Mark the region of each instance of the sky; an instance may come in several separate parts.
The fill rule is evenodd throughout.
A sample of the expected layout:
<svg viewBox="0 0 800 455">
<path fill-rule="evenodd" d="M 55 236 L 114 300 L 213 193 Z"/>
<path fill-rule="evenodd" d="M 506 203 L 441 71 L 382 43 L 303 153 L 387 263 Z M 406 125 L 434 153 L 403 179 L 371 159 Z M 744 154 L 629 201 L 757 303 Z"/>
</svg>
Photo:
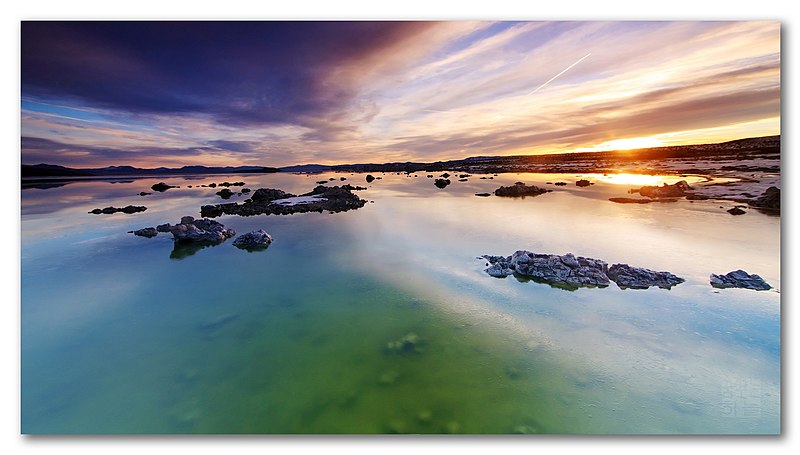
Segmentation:
<svg viewBox="0 0 800 455">
<path fill-rule="evenodd" d="M 21 163 L 46 163 L 77 167 L 128 165 L 143 167 L 198 165 L 216 166 L 369 163 L 457 159 L 471 156 L 555 153 L 717 142 L 748 137 L 780 134 L 780 25 L 779 21 L 535 22 L 426 21 L 422 22 L 26 22 L 21 25 Z"/>
</svg>

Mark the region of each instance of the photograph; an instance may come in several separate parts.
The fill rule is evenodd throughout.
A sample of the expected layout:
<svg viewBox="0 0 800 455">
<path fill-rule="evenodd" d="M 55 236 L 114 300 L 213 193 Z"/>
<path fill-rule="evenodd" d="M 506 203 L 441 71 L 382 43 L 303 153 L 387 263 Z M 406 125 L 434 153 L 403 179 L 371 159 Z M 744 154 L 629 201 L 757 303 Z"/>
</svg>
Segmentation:
<svg viewBox="0 0 800 455">
<path fill-rule="evenodd" d="M 38 435 L 782 435 L 781 288 L 781 22 L 777 20 L 398 20 L 198 20 L 24 19 L 19 23 L 19 290 L 19 434 Z"/>
</svg>

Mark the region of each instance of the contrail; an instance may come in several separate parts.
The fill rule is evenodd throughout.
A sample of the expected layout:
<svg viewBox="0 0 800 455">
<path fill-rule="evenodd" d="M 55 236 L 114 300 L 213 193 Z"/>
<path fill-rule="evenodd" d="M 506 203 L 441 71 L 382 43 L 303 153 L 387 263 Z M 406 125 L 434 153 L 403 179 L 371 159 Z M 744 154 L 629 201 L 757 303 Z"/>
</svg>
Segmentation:
<svg viewBox="0 0 800 455">
<path fill-rule="evenodd" d="M 528 94 L 529 96 L 535 93 L 539 90 L 544 87 L 557 78 L 572 68 L 585 59 L 591 55 L 591 53 L 589 53 L 560 72 Z"/>
</svg>

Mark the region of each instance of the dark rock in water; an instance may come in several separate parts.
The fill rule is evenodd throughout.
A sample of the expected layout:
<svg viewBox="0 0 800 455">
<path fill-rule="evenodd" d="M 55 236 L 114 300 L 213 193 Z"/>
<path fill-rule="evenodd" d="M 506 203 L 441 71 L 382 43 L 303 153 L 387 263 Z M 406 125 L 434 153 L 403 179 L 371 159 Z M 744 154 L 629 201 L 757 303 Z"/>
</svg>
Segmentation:
<svg viewBox="0 0 800 455">
<path fill-rule="evenodd" d="M 522 182 L 518 182 L 511 186 L 502 186 L 494 191 L 494 195 L 502 197 L 513 197 L 536 196 L 552 191 L 551 190 L 545 189 L 532 185 L 526 185 Z"/>
<path fill-rule="evenodd" d="M 296 213 L 317 212 L 321 213 L 326 211 L 335 213 L 363 207 L 367 201 L 360 198 L 351 191 L 357 187 L 346 185 L 342 187 L 337 186 L 329 187 L 320 185 L 310 192 L 299 196 L 276 189 L 263 188 L 255 191 L 250 198 L 240 204 L 234 203 L 201 206 L 201 215 L 205 217 L 216 217 L 224 214 L 246 216 L 265 214 L 287 215 Z"/>
<path fill-rule="evenodd" d="M 130 214 L 146 211 L 148 207 L 141 206 L 137 206 L 129 205 L 123 208 L 111 207 L 107 207 L 102 209 L 96 208 L 87 213 L 96 214 L 112 214 L 120 212 Z"/>
<path fill-rule="evenodd" d="M 631 190 L 632 193 L 638 193 L 643 196 L 655 198 L 668 197 L 681 197 L 686 195 L 687 191 L 693 190 L 686 181 L 682 180 L 672 185 L 665 183 L 661 186 L 643 186 L 638 189 Z"/>
<path fill-rule="evenodd" d="M 163 192 L 169 189 L 173 188 L 177 188 L 177 186 L 173 186 L 169 185 L 163 182 L 158 183 L 151 186 L 151 189 L 158 192 Z"/>
<path fill-rule="evenodd" d="M 486 197 L 488 197 L 492 195 L 489 193 L 475 193 L 475 196 Z"/>
<path fill-rule="evenodd" d="M 348 179 L 345 177 L 340 177 L 340 181 L 344 181 Z"/>
<path fill-rule="evenodd" d="M 581 180 L 576 181 L 576 186 L 581 187 L 585 187 L 591 185 L 591 182 L 585 179 L 581 179 Z"/>
<path fill-rule="evenodd" d="M 328 181 L 326 180 L 323 180 L 315 182 L 320 185 L 323 185 L 328 183 Z"/>
<path fill-rule="evenodd" d="M 271 244 L 273 240 L 270 234 L 261 229 L 241 235 L 234 240 L 233 245 L 241 249 L 252 251 L 264 250 Z"/>
<path fill-rule="evenodd" d="M 443 178 L 437 178 L 434 183 L 435 186 L 441 189 L 445 188 L 447 186 L 451 183 L 449 179 Z"/>
<path fill-rule="evenodd" d="M 251 189 L 247 188 L 242 188 L 241 192 L 242 194 L 246 194 L 251 192 Z"/>
<path fill-rule="evenodd" d="M 164 223 L 166 224 L 157 225 L 155 229 L 159 232 L 170 232 L 170 227 L 172 226 L 168 223 Z"/>
<path fill-rule="evenodd" d="M 457 181 L 464 182 L 468 181 L 469 180 L 465 178 L 462 178 Z"/>
<path fill-rule="evenodd" d="M 461 174 L 457 176 L 461 179 L 466 178 L 467 178 L 471 176 L 471 174 Z"/>
<path fill-rule="evenodd" d="M 132 231 L 131 231 L 134 235 L 139 236 L 150 238 L 156 236 L 159 232 L 155 229 L 157 228 L 149 227 L 147 228 L 140 229 Z"/>
<path fill-rule="evenodd" d="M 741 215 L 746 214 L 746 211 L 741 208 L 737 206 L 727 210 L 728 213 L 732 215 Z"/>
<path fill-rule="evenodd" d="M 689 194 L 685 196 L 687 200 L 706 200 L 710 199 L 710 197 L 705 195 L 695 194 Z"/>
<path fill-rule="evenodd" d="M 328 181 L 331 181 L 336 180 L 334 179 L 336 178 L 332 177 L 328 179 L 330 180 Z"/>
<path fill-rule="evenodd" d="M 774 186 L 767 188 L 763 194 L 748 204 L 748 205 L 761 209 L 780 211 L 780 189 Z"/>
<path fill-rule="evenodd" d="M 370 174 L 369 173 L 366 177 L 366 182 L 369 183 L 370 183 L 375 180 L 375 177 Z"/>
<path fill-rule="evenodd" d="M 742 288 L 754 290 L 770 290 L 772 287 L 758 275 L 754 274 L 750 274 L 740 269 L 723 275 L 710 274 L 710 285 L 716 288 Z"/>
<path fill-rule="evenodd" d="M 215 193 L 218 195 L 223 199 L 228 199 L 234 194 L 230 189 L 226 188 L 225 188 Z"/>
<path fill-rule="evenodd" d="M 141 192 L 137 194 L 140 196 L 144 196 L 152 194 L 153 193 L 145 192 Z"/>
<path fill-rule="evenodd" d="M 626 264 L 614 264 L 608 269 L 607 276 L 613 281 L 622 289 L 632 288 L 635 289 L 646 289 L 652 286 L 658 286 L 659 288 L 668 289 L 685 281 L 684 279 L 676 276 L 668 272 L 657 272 L 643 268 L 632 267 Z"/>
<path fill-rule="evenodd" d="M 565 186 L 568 184 L 565 182 L 555 182 L 554 185 L 557 186 Z"/>
<path fill-rule="evenodd" d="M 515 252 L 509 259 L 501 256 L 484 256 L 492 265 L 485 271 L 492 276 L 501 277 L 513 274 L 531 278 L 535 281 L 546 283 L 554 286 L 573 290 L 582 287 L 606 287 L 610 283 L 607 273 L 608 268 L 607 263 L 602 260 L 582 257 L 575 257 L 571 252 L 562 256 L 546 254 L 539 254 L 523 250 Z"/>
<path fill-rule="evenodd" d="M 367 190 L 367 187 L 355 186 L 354 186 L 350 184 L 345 184 L 340 187 L 349 191 L 356 191 Z"/>
<path fill-rule="evenodd" d="M 217 186 L 217 184 L 212 182 L 213 183 L 211 183 L 207 186 L 211 188 L 216 188 Z"/>
<path fill-rule="evenodd" d="M 213 220 L 207 219 L 194 220 L 191 216 L 181 218 L 181 223 L 170 227 L 169 230 L 172 234 L 176 242 L 202 243 L 213 244 L 220 243 L 229 238 L 235 236 L 235 231 L 228 229 L 220 223 Z"/>
<path fill-rule="evenodd" d="M 445 179 L 449 178 L 450 174 L 446 172 L 442 174 L 441 173 L 440 177 Z"/>
</svg>

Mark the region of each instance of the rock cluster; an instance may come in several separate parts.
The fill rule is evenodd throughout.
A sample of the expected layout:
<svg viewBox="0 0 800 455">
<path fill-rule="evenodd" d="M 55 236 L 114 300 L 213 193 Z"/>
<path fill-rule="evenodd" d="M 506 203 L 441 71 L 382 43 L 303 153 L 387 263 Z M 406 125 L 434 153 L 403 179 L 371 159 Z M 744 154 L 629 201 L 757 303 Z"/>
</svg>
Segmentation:
<svg viewBox="0 0 800 455">
<path fill-rule="evenodd" d="M 449 185 L 451 182 L 449 179 L 445 178 L 437 178 L 434 183 L 434 185 L 438 188 L 442 189 Z"/>
<path fill-rule="evenodd" d="M 197 220 L 190 216 L 183 216 L 180 223 L 169 227 L 169 231 L 177 242 L 220 243 L 229 238 L 235 236 L 235 231 L 227 228 L 219 222 L 205 218 Z"/>
<path fill-rule="evenodd" d="M 643 268 L 631 267 L 626 264 L 614 264 L 609 268 L 607 262 L 597 259 L 576 256 L 571 253 L 563 255 L 542 254 L 521 250 L 508 257 L 487 255 L 481 256 L 491 264 L 485 271 L 490 275 L 496 277 L 503 277 L 514 275 L 525 277 L 554 286 L 573 290 L 582 287 L 607 287 L 612 280 L 621 288 L 645 289 L 654 286 L 668 289 L 684 280 L 668 272 L 657 272 Z"/>
<path fill-rule="evenodd" d="M 586 187 L 591 185 L 591 183 L 590 181 L 585 179 L 581 179 L 581 180 L 576 181 L 576 186 L 581 187 Z"/>
<path fill-rule="evenodd" d="M 254 191 L 250 198 L 241 203 L 230 203 L 201 206 L 201 216 L 213 218 L 225 214 L 231 215 L 248 216 L 266 214 L 286 215 L 295 213 L 316 212 L 340 212 L 363 207 L 367 201 L 360 198 L 351 191 L 357 188 L 349 185 L 328 187 L 319 184 L 313 191 L 299 196 L 277 189 L 263 188 Z M 296 202 L 280 201 L 291 198 L 298 198 Z"/>
<path fill-rule="evenodd" d="M 754 274 L 750 274 L 740 269 L 723 275 L 710 274 L 710 285 L 716 288 L 742 288 L 754 290 L 768 290 L 772 288 L 769 284 L 758 275 Z"/>
<path fill-rule="evenodd" d="M 92 210 L 87 213 L 94 214 L 112 214 L 120 212 L 128 214 L 136 213 L 145 211 L 148 208 L 143 206 L 137 206 L 129 205 L 122 208 L 111 207 L 107 207 L 102 209 L 98 208 Z"/>
<path fill-rule="evenodd" d="M 502 186 L 495 190 L 494 195 L 502 197 L 512 197 L 535 196 L 546 193 L 551 191 L 551 190 L 540 188 L 533 185 L 527 185 L 522 182 L 517 182 L 511 186 Z"/>
</svg>

